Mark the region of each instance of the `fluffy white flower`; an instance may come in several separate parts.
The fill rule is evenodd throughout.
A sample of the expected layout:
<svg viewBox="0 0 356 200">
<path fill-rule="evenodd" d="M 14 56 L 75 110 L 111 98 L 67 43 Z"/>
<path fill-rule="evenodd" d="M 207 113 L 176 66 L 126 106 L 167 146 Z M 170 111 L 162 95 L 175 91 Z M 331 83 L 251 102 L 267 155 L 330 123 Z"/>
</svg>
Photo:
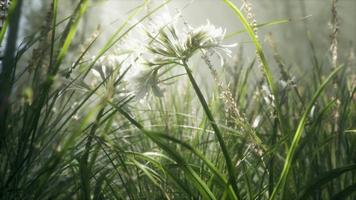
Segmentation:
<svg viewBox="0 0 356 200">
<path fill-rule="evenodd" d="M 132 79 L 133 87 L 135 94 L 135 95 L 137 99 L 141 99 L 145 97 L 151 90 L 155 96 L 162 97 L 163 95 L 163 90 L 159 88 L 158 83 L 158 70 L 151 68 L 147 67 L 138 72 Z"/>
<path fill-rule="evenodd" d="M 158 86 L 159 82 L 159 78 L 162 74 L 159 72 L 162 68 L 166 68 L 169 66 L 181 65 L 188 60 L 198 51 L 201 51 L 204 55 L 205 53 L 216 55 L 220 58 L 221 64 L 223 66 L 223 54 L 231 56 L 231 51 L 228 49 L 236 45 L 223 45 L 222 42 L 225 36 L 225 29 L 221 28 L 217 28 L 208 21 L 207 24 L 196 28 L 189 27 L 187 31 L 178 30 L 174 23 L 168 24 L 164 24 L 158 29 L 156 25 L 152 25 L 157 31 L 146 31 L 149 40 L 146 43 L 146 52 L 142 52 L 139 58 L 145 61 L 135 63 L 136 68 L 141 68 L 131 80 L 130 83 L 132 84 L 135 95 L 138 99 L 145 97 L 151 90 L 155 95 L 160 97 L 163 96 L 163 90 Z M 138 63 L 143 64 L 143 66 L 139 66 Z"/>
<path fill-rule="evenodd" d="M 208 21 L 207 20 L 207 24 L 196 28 L 192 30 L 191 35 L 194 35 L 203 34 L 207 36 L 201 40 L 199 45 L 201 46 L 205 46 L 205 45 L 209 46 L 214 45 L 220 45 L 221 42 L 224 38 L 226 31 L 225 29 L 221 28 L 222 27 L 217 28 Z"/>
<path fill-rule="evenodd" d="M 223 45 L 222 42 L 224 38 L 227 30 L 220 27 L 218 28 L 213 25 L 208 21 L 207 20 L 207 24 L 192 30 L 189 34 L 189 35 L 188 39 L 193 40 L 195 37 L 200 39 L 199 43 L 199 47 L 205 55 L 206 54 L 216 55 L 218 56 L 220 61 L 220 65 L 223 66 L 224 62 L 223 54 L 228 56 L 231 57 L 232 50 L 228 49 L 234 47 L 238 44 Z"/>
</svg>

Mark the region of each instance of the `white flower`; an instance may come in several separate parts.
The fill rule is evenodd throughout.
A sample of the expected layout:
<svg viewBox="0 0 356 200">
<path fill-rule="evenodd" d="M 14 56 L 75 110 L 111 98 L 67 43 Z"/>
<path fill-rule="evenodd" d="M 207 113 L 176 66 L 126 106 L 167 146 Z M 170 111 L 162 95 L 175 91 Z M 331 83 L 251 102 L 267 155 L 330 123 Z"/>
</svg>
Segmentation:
<svg viewBox="0 0 356 200">
<path fill-rule="evenodd" d="M 199 47 L 205 55 L 207 53 L 213 55 L 215 54 L 219 57 L 221 66 L 223 66 L 224 62 L 223 55 L 224 54 L 230 57 L 232 52 L 229 48 L 231 48 L 237 46 L 237 44 L 224 45 L 222 42 L 224 38 L 226 33 L 226 29 L 220 28 L 222 27 L 217 28 L 208 21 L 207 20 L 207 24 L 199 27 L 191 31 L 188 37 L 189 40 L 194 40 L 194 38 L 198 38 L 200 39 L 199 43 Z"/>
<path fill-rule="evenodd" d="M 161 97 L 163 96 L 163 90 L 158 87 L 158 81 L 159 83 L 158 76 L 158 70 L 153 68 L 149 68 L 147 67 L 140 71 L 132 78 L 133 88 L 137 99 L 141 99 L 145 97 L 151 90 L 156 96 Z"/>
<path fill-rule="evenodd" d="M 203 53 L 215 54 L 219 57 L 221 62 L 223 61 L 223 54 L 226 54 L 227 56 L 231 56 L 231 51 L 229 48 L 236 46 L 236 44 L 231 45 L 227 45 L 221 44 L 225 36 L 226 30 L 222 28 L 217 28 L 208 21 L 207 24 L 196 28 L 189 27 L 187 32 L 177 30 L 177 29 L 174 25 L 170 25 L 162 27 L 157 35 L 148 34 L 152 40 L 152 42 L 148 44 L 148 48 L 154 55 L 157 66 L 158 65 L 164 64 L 170 61 L 173 62 L 178 62 L 180 60 L 187 60 L 191 57 L 200 49 Z M 153 62 L 149 62 L 152 64 Z"/>
<path fill-rule="evenodd" d="M 220 59 L 222 66 L 223 64 L 223 53 L 231 57 L 231 51 L 228 49 L 236 45 L 223 45 L 222 42 L 225 36 L 225 29 L 221 28 L 217 28 L 208 21 L 206 25 L 195 28 L 189 27 L 188 31 L 178 30 L 174 23 L 169 24 L 165 24 L 158 28 L 154 25 L 151 26 L 157 29 L 154 31 L 146 31 L 148 38 L 146 49 L 149 51 L 144 52 L 140 55 L 140 59 L 143 59 L 144 69 L 139 71 L 133 78 L 132 81 L 134 86 L 133 89 L 137 98 L 139 99 L 145 97 L 151 90 L 156 96 L 163 97 L 163 90 L 159 88 L 159 78 L 163 73 L 159 71 L 169 71 L 168 67 L 173 67 L 179 65 L 181 65 L 186 62 L 198 51 L 200 51 L 204 54 L 208 53 L 210 54 L 217 55 Z M 168 70 L 160 70 L 165 67 Z"/>
<path fill-rule="evenodd" d="M 169 6 L 164 6 L 162 10 L 157 14 L 150 17 L 149 17 L 147 25 L 146 25 L 144 30 L 149 32 L 152 34 L 157 34 L 161 28 L 166 26 L 170 24 L 172 24 L 176 22 L 179 15 L 174 16 L 172 17 L 170 13 L 172 13 L 171 12 L 168 7 Z"/>
<path fill-rule="evenodd" d="M 110 76 L 113 75 L 117 78 L 121 76 L 118 76 L 119 72 L 125 71 L 128 67 L 130 65 L 133 63 L 133 59 L 132 59 L 130 54 L 114 51 L 111 52 L 108 52 L 107 55 L 102 56 L 97 60 L 95 64 L 90 70 L 89 77 L 85 80 L 88 80 L 88 84 L 93 87 L 97 86 L 99 84 Z M 91 61 L 95 60 L 94 56 Z M 112 73 L 115 72 L 115 74 Z"/>
<path fill-rule="evenodd" d="M 203 41 L 200 41 L 200 46 L 203 46 L 208 45 L 206 46 L 213 45 L 220 45 L 221 42 L 224 38 L 226 31 L 227 30 L 221 28 L 216 28 L 214 25 L 210 24 L 210 21 L 207 21 L 207 24 L 192 30 L 191 35 L 204 34 L 207 36 L 201 40 Z"/>
</svg>

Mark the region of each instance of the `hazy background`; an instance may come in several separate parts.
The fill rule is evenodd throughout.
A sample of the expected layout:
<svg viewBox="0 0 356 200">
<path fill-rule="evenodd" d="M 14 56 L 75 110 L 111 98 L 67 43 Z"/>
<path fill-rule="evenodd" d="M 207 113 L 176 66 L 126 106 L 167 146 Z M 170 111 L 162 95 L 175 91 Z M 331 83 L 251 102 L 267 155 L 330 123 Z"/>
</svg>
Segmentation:
<svg viewBox="0 0 356 200">
<path fill-rule="evenodd" d="M 307 63 L 300 63 L 311 59 L 305 59 L 310 55 L 307 34 L 309 30 L 311 38 L 319 51 L 320 55 L 328 53 L 330 28 L 328 24 L 331 18 L 331 0 L 249 0 L 252 4 L 254 14 L 256 15 L 257 23 L 262 23 L 269 22 L 281 19 L 293 19 L 294 21 L 289 23 L 260 28 L 259 32 L 261 40 L 265 39 L 265 35 L 270 32 L 273 36 L 277 43 L 280 51 L 284 58 L 289 59 L 295 58 L 292 61 L 303 65 Z M 168 12 L 172 15 L 176 15 L 176 9 L 182 10 L 183 16 L 187 22 L 193 26 L 198 26 L 206 23 L 207 19 L 211 21 L 214 25 L 223 27 L 227 29 L 227 33 L 242 29 L 241 25 L 234 14 L 227 7 L 222 1 L 216 0 L 173 0 L 163 11 Z M 356 0 L 339 0 L 337 7 L 340 17 L 340 27 L 339 44 L 340 56 L 355 43 L 356 37 Z M 107 0 L 100 3 L 97 8 L 98 12 L 92 13 L 92 21 L 107 23 L 123 16 L 127 11 L 142 1 L 130 0 Z M 248 41 L 246 34 L 242 34 L 230 39 L 234 42 Z M 242 1 L 237 0 L 233 1 L 238 5 L 242 5 Z M 297 20 L 306 16 L 310 16 L 305 21 Z M 243 44 L 247 47 L 253 45 L 249 44 Z"/>
<path fill-rule="evenodd" d="M 263 43 L 267 56 L 271 57 L 270 47 L 266 40 L 266 36 L 271 34 L 277 45 L 279 52 L 287 64 L 296 66 L 306 69 L 311 65 L 312 58 L 310 44 L 308 38 L 308 34 L 315 47 L 317 55 L 326 61 L 329 59 L 330 33 L 329 22 L 331 18 L 331 4 L 332 0 L 248 0 L 252 3 L 252 8 L 258 24 L 284 19 L 292 19 L 292 22 L 259 28 L 258 32 L 260 39 Z M 202 25 L 208 20 L 214 25 L 226 28 L 227 33 L 243 29 L 240 22 L 229 8 L 221 0 L 172 0 L 167 6 L 160 10 L 160 13 L 167 13 L 172 16 L 177 15 L 177 10 L 181 10 L 184 20 L 194 27 Z M 112 32 L 126 19 L 128 11 L 142 3 L 142 1 L 136 0 L 96 0 L 88 11 L 85 19 L 81 25 L 81 34 L 77 43 L 78 45 L 91 35 L 99 24 L 104 33 L 98 46 L 103 43 Z M 337 9 L 339 14 L 340 28 L 338 40 L 339 44 L 338 51 L 340 59 L 348 57 L 356 41 L 356 0 L 338 0 Z M 27 1 L 25 20 L 23 20 L 23 25 L 27 27 L 26 33 L 36 31 L 36 26 L 42 22 L 46 12 L 40 12 L 49 7 L 49 2 L 45 1 L 37 0 L 35 1 Z M 244 32 L 225 41 L 227 44 L 236 42 L 243 46 L 246 61 L 254 58 L 254 49 L 247 36 Z M 61 13 L 65 15 L 70 13 L 73 8 L 74 1 L 61 1 Z M 154 0 L 150 7 L 153 8 L 163 1 L 158 0 Z M 237 6 L 242 6 L 242 1 L 238 0 L 233 1 Z M 273 60 L 269 59 L 270 64 L 273 65 Z M 300 20 L 305 17 L 306 19 Z M 25 25 L 31 24 L 32 26 Z"/>
</svg>

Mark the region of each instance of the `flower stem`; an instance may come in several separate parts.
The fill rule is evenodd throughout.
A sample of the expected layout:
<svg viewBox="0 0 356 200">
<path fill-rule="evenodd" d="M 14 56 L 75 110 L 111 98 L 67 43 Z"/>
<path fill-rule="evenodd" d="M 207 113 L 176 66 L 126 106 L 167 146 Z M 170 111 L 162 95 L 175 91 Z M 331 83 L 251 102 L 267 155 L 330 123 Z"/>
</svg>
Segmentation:
<svg viewBox="0 0 356 200">
<path fill-rule="evenodd" d="M 235 177 L 235 171 L 233 166 L 232 161 L 227 150 L 227 148 L 219 128 L 217 125 L 215 120 L 201 91 L 198 85 L 193 76 L 192 72 L 189 67 L 186 61 L 183 61 L 182 67 L 183 66 L 184 67 L 187 74 L 195 92 L 200 102 L 201 103 L 205 113 L 206 114 L 211 125 L 214 131 L 217 138 L 224 157 L 226 163 L 229 176 L 229 182 L 231 185 L 238 199 L 241 199 L 239 193 L 238 194 L 237 183 Z"/>
</svg>

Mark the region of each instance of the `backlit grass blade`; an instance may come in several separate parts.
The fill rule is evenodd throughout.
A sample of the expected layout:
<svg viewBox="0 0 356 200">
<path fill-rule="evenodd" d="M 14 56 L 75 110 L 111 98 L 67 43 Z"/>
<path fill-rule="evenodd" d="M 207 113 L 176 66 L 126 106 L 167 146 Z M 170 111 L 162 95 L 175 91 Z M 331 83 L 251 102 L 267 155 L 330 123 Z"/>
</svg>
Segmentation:
<svg viewBox="0 0 356 200">
<path fill-rule="evenodd" d="M 200 193 L 204 199 L 212 199 L 212 200 L 216 199 L 215 195 L 213 193 L 206 184 L 193 169 L 178 152 L 169 145 L 158 138 L 154 132 L 145 131 L 145 134 L 153 141 L 163 149 L 168 154 L 169 154 L 172 159 L 176 161 L 178 165 L 184 172 L 188 179 L 188 180 L 192 181 L 192 183 Z"/>
<path fill-rule="evenodd" d="M 247 20 L 242 13 L 239 8 L 238 8 L 229 0 L 223 0 L 234 12 L 236 15 L 240 20 L 247 32 L 255 46 L 258 55 L 263 66 L 263 70 L 268 83 L 268 85 L 271 91 L 274 96 L 276 93 L 276 89 L 273 80 L 271 71 L 269 66 L 266 60 L 262 47 L 250 24 Z"/>
<path fill-rule="evenodd" d="M 58 9 L 58 0 L 53 0 L 53 8 L 52 27 L 51 41 L 50 58 L 49 65 L 52 66 L 54 57 L 54 53 L 56 32 L 56 24 Z M 49 68 L 50 70 L 50 67 Z"/>
<path fill-rule="evenodd" d="M 4 58 L 2 62 L 1 72 L 0 77 L 0 129 L 5 131 L 6 111 L 7 113 L 9 95 L 12 88 L 14 75 L 16 70 L 16 44 L 18 37 L 20 21 L 21 12 L 22 4 L 23 0 L 19 0 L 12 2 L 15 4 L 11 6 L 9 15 L 6 20 L 11 20 L 11 23 L 9 25 L 9 36 L 8 36 L 5 48 Z M 3 30 L 6 31 L 6 27 L 4 27 Z M 0 138 L 2 138 L 2 134 L 0 134 Z M 2 40 L 3 36 L 1 36 L 1 40 Z M 0 144 L 0 150 L 2 145 Z"/>
<path fill-rule="evenodd" d="M 68 32 L 67 36 L 64 38 L 64 42 L 62 46 L 59 51 L 53 70 L 51 70 L 50 75 L 52 75 L 56 74 L 63 60 L 65 55 L 67 52 L 70 45 L 71 44 L 77 30 L 77 29 L 79 22 L 79 21 L 86 11 L 88 6 L 88 0 L 81 0 L 81 1 L 78 5 L 78 10 L 76 14 L 71 21 Z"/>
<path fill-rule="evenodd" d="M 212 172 L 218 179 L 224 187 L 227 187 L 227 189 L 226 189 L 231 200 L 232 199 L 237 199 L 236 195 L 232 189 L 231 185 L 228 184 L 228 182 L 221 172 L 218 171 L 218 170 L 210 160 L 209 160 L 197 149 L 185 142 L 169 136 L 170 135 L 157 133 L 157 136 L 161 137 L 168 140 L 176 143 L 181 145 L 189 150 L 201 159 L 209 168 Z"/>
<path fill-rule="evenodd" d="M 155 133 L 145 130 L 144 127 L 129 114 L 121 108 L 110 102 L 107 102 L 111 105 L 116 109 L 128 120 L 135 126 L 140 130 L 154 142 L 167 153 L 170 155 L 171 159 L 175 160 L 180 168 L 182 169 L 192 182 L 203 197 L 207 199 L 216 199 L 216 198 L 212 192 L 206 184 L 198 175 L 189 165 L 182 156 L 167 144 L 157 137 Z"/>
<path fill-rule="evenodd" d="M 218 140 L 221 149 L 225 160 L 227 169 L 229 176 L 229 182 L 231 185 L 238 199 L 240 199 L 239 191 L 238 190 L 237 186 L 235 169 L 228 151 L 225 142 L 218 126 L 216 122 L 202 93 L 199 87 L 194 78 L 191 70 L 188 66 L 187 63 L 183 63 L 185 64 L 183 65 L 191 83 L 196 94 L 206 114 Z"/>
<path fill-rule="evenodd" d="M 283 197 L 284 189 L 287 178 L 294 158 L 295 152 L 299 144 L 304 128 L 306 122 L 308 118 L 309 113 L 319 97 L 326 86 L 332 79 L 342 68 L 343 67 L 338 67 L 329 75 L 314 94 L 314 95 L 308 106 L 302 116 L 299 122 L 298 127 L 295 133 L 290 147 L 287 154 L 282 172 L 270 198 L 270 200 L 273 200 L 277 198 L 277 194 L 282 190 L 281 192 L 281 196 Z"/>
<path fill-rule="evenodd" d="M 2 26 L 0 33 L 0 44 L 2 44 L 2 42 L 8 29 L 7 29 L 9 25 L 10 19 L 13 14 L 17 14 L 18 10 L 16 10 L 17 6 L 18 3 L 22 4 L 22 0 L 12 0 L 11 3 L 10 7 L 9 7 L 8 11 L 4 24 Z M 15 23 L 13 22 L 15 21 L 11 20 L 12 23 Z M 3 5 L 6 7 L 7 7 L 7 5 Z"/>
<path fill-rule="evenodd" d="M 263 51 L 262 46 L 257 37 L 253 29 L 250 24 L 239 9 L 229 0 L 223 0 L 231 9 L 239 19 L 241 23 L 242 23 L 254 45 L 257 53 L 258 59 L 261 62 L 263 70 L 264 78 L 265 76 L 270 91 L 274 98 L 273 99 L 275 106 L 275 110 L 278 118 L 279 124 L 277 125 L 281 127 L 282 134 L 288 134 L 287 126 L 287 122 L 285 118 L 284 118 L 282 114 L 280 102 L 279 103 L 278 91 L 273 79 L 272 73 Z M 277 134 L 276 130 L 273 134 L 275 135 Z"/>
<path fill-rule="evenodd" d="M 256 27 L 258 28 L 262 27 L 266 27 L 271 26 L 284 24 L 298 20 L 305 20 L 311 16 L 307 16 L 302 18 L 296 19 L 283 19 L 275 20 L 263 23 L 257 24 Z M 246 32 L 246 29 L 241 29 L 243 30 L 238 30 L 233 32 L 226 35 L 224 39 L 228 39 L 240 34 Z"/>
<path fill-rule="evenodd" d="M 276 25 L 283 24 L 290 22 L 290 20 L 288 19 L 280 19 L 282 20 L 277 20 L 273 21 L 260 24 L 257 24 L 256 27 L 260 27 Z M 243 30 L 238 30 L 231 33 L 225 35 L 224 39 L 229 39 L 233 37 L 242 33 L 246 32 L 246 29 L 241 29 Z"/>
</svg>

